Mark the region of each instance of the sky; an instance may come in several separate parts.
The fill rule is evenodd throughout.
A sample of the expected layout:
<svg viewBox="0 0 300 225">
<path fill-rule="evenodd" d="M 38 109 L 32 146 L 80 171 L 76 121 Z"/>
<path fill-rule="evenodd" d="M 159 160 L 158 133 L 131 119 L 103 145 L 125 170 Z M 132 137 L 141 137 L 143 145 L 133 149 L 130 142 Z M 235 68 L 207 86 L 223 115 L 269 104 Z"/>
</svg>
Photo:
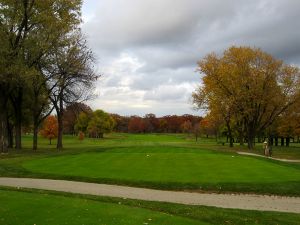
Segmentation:
<svg viewBox="0 0 300 225">
<path fill-rule="evenodd" d="M 102 75 L 95 86 L 96 98 L 87 103 L 94 109 L 102 109 L 108 112 L 123 115 L 138 115 L 142 116 L 148 113 L 153 113 L 159 116 L 175 114 L 179 115 L 186 114 L 200 115 L 202 113 L 194 110 L 191 101 L 191 94 L 201 82 L 201 76 L 197 71 L 197 62 L 206 55 L 212 52 L 220 54 L 231 45 L 257 47 L 290 64 L 300 65 L 300 0 L 154 0 L 84 0 L 82 10 L 83 20 L 82 29 L 88 41 L 89 46 L 95 54 L 97 60 L 96 67 L 97 72 Z"/>
</svg>

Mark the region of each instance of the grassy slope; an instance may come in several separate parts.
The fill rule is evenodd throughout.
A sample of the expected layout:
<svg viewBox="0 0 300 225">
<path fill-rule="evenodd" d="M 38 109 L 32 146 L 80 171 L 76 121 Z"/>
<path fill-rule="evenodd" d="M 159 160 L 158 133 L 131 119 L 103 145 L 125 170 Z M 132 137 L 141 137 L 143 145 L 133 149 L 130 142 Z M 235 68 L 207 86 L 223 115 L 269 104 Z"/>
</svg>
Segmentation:
<svg viewBox="0 0 300 225">
<path fill-rule="evenodd" d="M 13 154 L 0 161 L 0 175 L 5 176 L 29 176 L 58 178 L 122 184 L 169 189 L 197 189 L 219 191 L 254 192 L 288 195 L 300 195 L 300 165 L 296 165 L 236 155 L 223 146 L 217 146 L 212 141 L 196 143 L 192 140 L 187 140 L 181 135 L 126 135 L 118 134 L 104 140 L 85 140 L 81 142 L 71 137 L 65 137 L 66 150 L 60 154 L 50 149 L 43 139 L 42 151 L 37 153 Z M 216 147 L 227 154 L 204 149 L 217 149 Z M 24 143 L 29 146 L 29 137 Z"/>
<path fill-rule="evenodd" d="M 296 225 L 300 219 L 300 214 L 281 213 L 273 212 L 263 212 L 242 210 L 222 209 L 211 207 L 195 206 L 191 206 L 176 204 L 139 201 L 124 199 L 78 195 L 57 192 L 8 189 L 2 188 L 0 191 L 0 224 L 6 225 L 15 224 L 99 224 L 112 224 L 116 225 L 120 224 L 124 225 L 129 224 L 173 224 L 247 224 L 260 224 L 269 225 L 274 224 Z"/>
</svg>

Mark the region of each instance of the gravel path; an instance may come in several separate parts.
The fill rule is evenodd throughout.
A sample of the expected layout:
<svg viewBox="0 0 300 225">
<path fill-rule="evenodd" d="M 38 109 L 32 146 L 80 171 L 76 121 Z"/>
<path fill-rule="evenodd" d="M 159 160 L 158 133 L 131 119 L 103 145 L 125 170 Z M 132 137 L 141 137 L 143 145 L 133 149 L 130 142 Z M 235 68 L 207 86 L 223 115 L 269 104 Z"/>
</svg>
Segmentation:
<svg viewBox="0 0 300 225">
<path fill-rule="evenodd" d="M 166 191 L 122 186 L 101 184 L 79 182 L 60 180 L 41 179 L 21 178 L 0 178 L 0 186 L 14 187 L 38 189 L 58 191 L 103 196 L 117 197 L 142 200 L 178 203 L 192 205 L 199 205 L 212 206 L 224 208 L 231 208 L 253 210 L 270 211 L 287 212 L 300 213 L 300 197 L 289 197 L 271 196 L 247 194 L 234 194 L 194 193 L 186 192 Z"/>
<path fill-rule="evenodd" d="M 253 153 L 243 152 L 236 152 L 241 155 L 253 156 L 267 158 L 279 161 L 286 162 L 300 163 L 300 160 L 283 159 L 278 158 L 268 157 L 266 156 Z"/>
</svg>

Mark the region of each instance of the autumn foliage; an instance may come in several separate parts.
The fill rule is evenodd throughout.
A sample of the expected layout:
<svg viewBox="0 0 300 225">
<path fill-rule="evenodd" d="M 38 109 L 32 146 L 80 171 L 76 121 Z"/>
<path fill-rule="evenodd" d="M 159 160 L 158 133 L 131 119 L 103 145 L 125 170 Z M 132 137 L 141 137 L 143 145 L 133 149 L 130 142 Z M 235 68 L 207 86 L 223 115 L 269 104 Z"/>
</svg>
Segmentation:
<svg viewBox="0 0 300 225">
<path fill-rule="evenodd" d="M 128 131 L 132 133 L 144 133 L 145 131 L 145 124 L 142 118 L 134 116 L 134 117 L 131 118 L 128 125 Z"/>
<path fill-rule="evenodd" d="M 201 109 L 205 109 L 214 118 L 222 118 L 223 123 L 227 129 L 228 135 L 232 141 L 235 135 L 240 139 L 241 143 L 245 140 L 247 140 L 249 150 L 253 148 L 255 138 L 260 134 L 265 132 L 296 103 L 300 101 L 300 77 L 299 68 L 285 64 L 280 60 L 276 59 L 267 53 L 258 48 L 242 47 L 232 47 L 224 51 L 223 55 L 210 54 L 198 62 L 198 69 L 201 74 L 203 82 L 193 94 L 193 98 L 195 105 Z"/>
<path fill-rule="evenodd" d="M 85 135 L 86 133 L 89 137 L 94 138 L 103 138 L 105 133 L 110 133 L 113 129 L 115 125 L 115 121 L 112 116 L 102 110 L 96 110 L 93 112 L 89 113 L 81 112 L 78 117 L 75 126 L 75 131 L 77 131 L 79 135 L 79 139 L 80 139 L 80 135 Z"/>
<path fill-rule="evenodd" d="M 58 132 L 58 125 L 57 118 L 54 116 L 51 115 L 47 117 L 44 122 L 43 127 L 40 133 L 43 137 L 49 139 L 50 145 L 52 140 L 53 139 L 57 138 Z"/>
<path fill-rule="evenodd" d="M 87 130 L 88 132 L 90 137 L 95 138 L 103 138 L 105 133 L 110 133 L 115 125 L 115 122 L 111 116 L 107 113 L 102 110 L 98 110 L 94 111 L 90 119 L 89 120 Z"/>
<path fill-rule="evenodd" d="M 81 141 L 84 140 L 85 135 L 84 134 L 81 130 L 78 135 L 78 139 Z"/>
<path fill-rule="evenodd" d="M 177 115 L 168 115 L 161 117 L 156 117 L 156 115 L 152 113 L 148 113 L 144 117 L 136 116 L 131 116 L 131 117 L 114 114 L 111 115 L 114 119 L 116 123 L 114 130 L 116 132 L 142 133 L 189 133 L 194 132 L 194 128 L 198 125 L 202 118 L 202 117 L 187 114 L 179 116 Z"/>
</svg>

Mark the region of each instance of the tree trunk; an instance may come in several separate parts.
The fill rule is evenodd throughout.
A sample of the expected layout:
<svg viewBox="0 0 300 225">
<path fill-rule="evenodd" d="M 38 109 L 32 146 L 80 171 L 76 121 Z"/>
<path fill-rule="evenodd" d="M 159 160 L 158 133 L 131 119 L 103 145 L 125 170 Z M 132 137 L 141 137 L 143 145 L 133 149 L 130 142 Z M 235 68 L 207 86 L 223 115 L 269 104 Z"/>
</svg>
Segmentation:
<svg viewBox="0 0 300 225">
<path fill-rule="evenodd" d="M 57 139 L 57 143 L 56 147 L 58 150 L 62 150 L 63 146 L 62 140 L 63 136 L 63 130 L 62 119 L 61 115 L 58 116 L 57 114 L 58 130 Z"/>
<path fill-rule="evenodd" d="M 58 123 L 58 129 L 57 144 L 57 148 L 58 150 L 62 150 L 63 146 L 62 140 L 63 136 L 63 132 L 62 115 L 57 114 L 59 115 L 57 115 Z"/>
<path fill-rule="evenodd" d="M 32 113 L 33 119 L 33 144 L 32 148 L 34 152 L 35 151 L 37 150 L 38 140 L 38 132 L 39 120 L 40 114 L 37 112 L 39 112 L 38 107 L 38 92 L 36 90 L 36 85 L 33 85 L 34 90 L 33 101 Z M 43 110 L 39 111 L 42 112 L 42 111 Z"/>
<path fill-rule="evenodd" d="M 228 146 L 233 147 L 234 142 L 234 138 L 231 137 L 230 140 L 230 145 Z"/>
<path fill-rule="evenodd" d="M 231 137 L 229 137 L 229 146 L 232 147 L 233 147 L 233 138 Z"/>
<path fill-rule="evenodd" d="M 270 135 L 269 138 L 269 146 L 273 146 L 274 142 L 273 137 L 273 135 Z"/>
<path fill-rule="evenodd" d="M 248 149 L 253 150 L 254 146 L 254 136 L 255 138 L 254 133 L 250 128 L 248 131 Z"/>
<path fill-rule="evenodd" d="M 62 95 L 59 99 L 59 107 L 57 111 L 58 127 L 58 131 L 57 144 L 57 148 L 58 150 L 62 150 L 63 146 L 63 139 L 62 141 L 63 137 L 63 102 Z"/>
<path fill-rule="evenodd" d="M 35 151 L 37 150 L 38 138 L 38 126 L 37 121 L 34 121 L 33 136 L 33 150 Z"/>
<path fill-rule="evenodd" d="M 275 136 L 275 146 L 278 146 L 278 136 Z"/>
<path fill-rule="evenodd" d="M 249 138 L 248 139 L 248 148 L 249 150 L 253 150 L 254 145 L 253 144 L 253 140 Z"/>
<path fill-rule="evenodd" d="M 8 150 L 7 133 L 7 126 L 6 115 L 6 111 L 5 113 L 2 107 L 0 110 L 0 146 L 0 151 L 4 153 L 6 153 Z"/>
<path fill-rule="evenodd" d="M 14 145 L 13 138 L 14 138 L 13 135 L 13 126 L 9 121 L 7 118 L 7 134 L 8 144 L 8 148 L 13 148 L 13 143 Z"/>
<path fill-rule="evenodd" d="M 18 118 L 15 125 L 15 148 L 19 150 L 22 148 L 21 141 L 21 136 L 22 134 L 21 129 L 22 129 L 21 125 L 21 121 L 18 119 L 20 118 Z"/>
<path fill-rule="evenodd" d="M 42 115 L 43 109 L 45 107 L 41 106 L 37 106 L 39 105 L 36 103 L 34 104 L 33 115 L 33 144 L 32 148 L 35 152 L 37 150 L 38 144 L 38 135 L 39 127 L 43 120 L 50 115 L 53 110 L 53 108 L 47 112 L 48 113 Z M 36 100 L 35 102 L 37 102 Z M 38 108 L 39 107 L 41 108 Z"/>
<path fill-rule="evenodd" d="M 15 126 L 15 148 L 19 150 L 22 148 L 21 136 L 22 134 L 22 112 L 23 94 L 23 88 L 18 86 L 16 96 L 11 96 L 11 99 L 12 101 L 15 114 L 15 121 L 16 119 Z"/>
<path fill-rule="evenodd" d="M 290 137 L 287 137 L 286 140 L 286 147 L 289 147 L 290 141 Z"/>
<path fill-rule="evenodd" d="M 8 150 L 8 143 L 7 138 L 8 140 L 7 131 L 7 105 L 9 98 L 9 92 L 10 90 L 9 85 L 1 80 L 0 79 L 1 84 L 0 82 L 0 152 L 6 153 Z"/>
<path fill-rule="evenodd" d="M 228 132 L 228 136 L 227 136 L 229 139 L 230 144 L 228 145 L 231 147 L 233 147 L 233 139 L 231 129 L 229 122 L 226 121 L 226 124 Z"/>
<path fill-rule="evenodd" d="M 281 146 L 284 146 L 284 139 L 285 138 L 281 137 Z"/>
<path fill-rule="evenodd" d="M 239 142 L 242 147 L 244 144 L 244 138 L 242 133 L 240 133 L 239 136 Z"/>
</svg>

